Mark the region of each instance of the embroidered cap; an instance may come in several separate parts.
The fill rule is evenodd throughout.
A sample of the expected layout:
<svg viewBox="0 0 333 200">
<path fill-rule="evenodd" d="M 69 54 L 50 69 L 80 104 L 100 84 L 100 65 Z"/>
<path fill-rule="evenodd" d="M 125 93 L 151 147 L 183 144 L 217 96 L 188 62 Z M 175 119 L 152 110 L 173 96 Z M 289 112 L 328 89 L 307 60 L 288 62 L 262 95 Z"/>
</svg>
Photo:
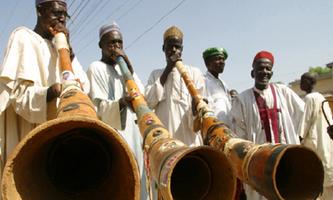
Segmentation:
<svg viewBox="0 0 333 200">
<path fill-rule="evenodd" d="M 168 37 L 177 37 L 181 39 L 183 38 L 183 34 L 181 30 L 177 27 L 176 26 L 172 26 L 168 28 L 165 32 L 163 36 L 163 40 L 165 41 Z"/>
<path fill-rule="evenodd" d="M 262 58 L 264 58 L 269 59 L 272 63 L 273 65 L 274 63 L 274 56 L 272 55 L 273 54 L 267 51 L 261 51 L 259 52 L 258 52 L 254 58 L 253 63 L 253 64 L 258 60 Z"/>
<path fill-rule="evenodd" d="M 109 32 L 114 31 L 116 31 L 120 33 L 120 28 L 117 23 L 113 22 L 110 26 L 110 24 L 104 25 L 100 28 L 99 33 L 99 38 L 101 39 L 103 36 L 104 35 Z"/>
<path fill-rule="evenodd" d="M 66 0 L 35 0 L 35 4 L 36 6 L 42 3 L 49 2 L 61 2 L 66 4 Z"/>
<path fill-rule="evenodd" d="M 202 55 L 203 55 L 203 59 L 205 60 L 209 57 L 217 55 L 223 55 L 225 61 L 228 57 L 228 54 L 226 50 L 224 48 L 218 47 L 211 47 L 213 48 L 208 48 L 204 51 Z"/>
</svg>

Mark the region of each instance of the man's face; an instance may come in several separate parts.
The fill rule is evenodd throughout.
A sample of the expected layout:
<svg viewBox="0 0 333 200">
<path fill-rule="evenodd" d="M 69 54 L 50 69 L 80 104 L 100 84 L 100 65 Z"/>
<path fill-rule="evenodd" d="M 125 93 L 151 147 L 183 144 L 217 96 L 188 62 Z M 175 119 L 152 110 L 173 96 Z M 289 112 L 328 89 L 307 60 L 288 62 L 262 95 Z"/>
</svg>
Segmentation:
<svg viewBox="0 0 333 200">
<path fill-rule="evenodd" d="M 223 55 L 213 55 L 215 56 L 211 56 L 206 59 L 206 66 L 209 72 L 211 72 L 213 74 L 218 74 L 223 73 L 225 64 L 225 59 Z"/>
<path fill-rule="evenodd" d="M 258 89 L 262 89 L 267 88 L 268 85 L 271 78 L 273 74 L 272 68 L 273 68 L 272 62 L 268 59 L 264 58 L 261 58 L 254 63 L 253 70 L 253 77 L 255 80 L 255 85 Z"/>
<path fill-rule="evenodd" d="M 123 49 L 123 41 L 121 33 L 120 33 L 117 31 L 112 31 L 107 33 L 101 38 L 100 45 L 103 55 L 108 58 L 110 58 L 113 60 L 117 59 L 116 58 L 115 55 L 116 57 L 115 51 L 118 49 Z"/>
<path fill-rule="evenodd" d="M 66 21 L 69 16 L 67 12 L 66 4 L 65 4 L 61 2 L 47 2 L 42 4 L 41 4 L 39 8 L 38 9 L 40 16 L 39 16 L 41 24 L 42 27 L 45 32 L 51 34 L 50 29 L 51 27 L 55 30 L 63 31 L 66 26 Z"/>
<path fill-rule="evenodd" d="M 182 43 L 182 39 L 177 37 L 172 37 L 167 39 L 166 39 L 163 46 L 163 51 L 164 51 L 167 62 L 168 63 L 173 63 L 175 62 L 175 58 L 181 58 L 183 47 Z"/>
</svg>

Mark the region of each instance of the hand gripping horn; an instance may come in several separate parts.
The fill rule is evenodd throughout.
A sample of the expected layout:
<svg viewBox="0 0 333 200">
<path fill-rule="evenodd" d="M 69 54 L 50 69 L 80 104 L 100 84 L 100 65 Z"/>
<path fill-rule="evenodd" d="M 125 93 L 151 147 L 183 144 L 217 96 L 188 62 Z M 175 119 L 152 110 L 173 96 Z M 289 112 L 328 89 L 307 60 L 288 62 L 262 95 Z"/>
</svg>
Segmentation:
<svg viewBox="0 0 333 200">
<path fill-rule="evenodd" d="M 222 154 L 216 150 L 210 147 L 204 146 L 192 148 L 188 147 L 181 141 L 171 138 L 170 134 L 152 110 L 148 106 L 143 96 L 140 92 L 126 63 L 122 57 L 118 57 L 117 62 L 119 65 L 126 83 L 126 87 L 129 94 L 133 99 L 132 105 L 138 119 L 138 125 L 143 138 L 143 147 L 146 155 L 148 166 L 146 167 L 158 186 L 158 190 L 162 196 L 163 200 L 182 199 L 201 200 L 210 200 L 215 199 L 232 200 L 235 194 L 236 182 L 234 172 L 228 159 Z"/>
<path fill-rule="evenodd" d="M 140 200 L 140 181 L 138 168 L 136 161 L 127 144 L 117 131 L 98 119 L 93 105 L 88 96 L 81 91 L 80 84 L 74 78 L 66 36 L 62 33 L 56 33 L 55 38 L 61 64 L 63 79 L 62 85 L 63 89 L 57 111 L 57 118 L 46 122 L 38 126 L 24 137 L 14 150 L 6 164 L 3 175 L 2 184 L 2 196 L 4 200 L 65 200 L 69 199 L 90 200 L 114 199 L 121 200 Z"/>
<path fill-rule="evenodd" d="M 200 127 L 205 144 L 214 148 L 224 153 L 230 160 L 236 172 L 237 178 L 251 186 L 262 195 L 271 200 L 280 199 L 291 199 L 295 200 L 314 199 L 322 192 L 324 175 L 323 167 L 320 159 L 315 152 L 305 147 L 298 145 L 268 144 L 256 145 L 249 141 L 241 139 L 235 137 L 231 130 L 221 121 L 216 118 L 213 112 L 209 109 L 207 104 L 197 91 L 182 62 L 180 60 L 176 62 L 176 66 L 184 81 L 191 95 L 195 102 L 196 108 L 200 119 L 198 127 Z"/>
</svg>

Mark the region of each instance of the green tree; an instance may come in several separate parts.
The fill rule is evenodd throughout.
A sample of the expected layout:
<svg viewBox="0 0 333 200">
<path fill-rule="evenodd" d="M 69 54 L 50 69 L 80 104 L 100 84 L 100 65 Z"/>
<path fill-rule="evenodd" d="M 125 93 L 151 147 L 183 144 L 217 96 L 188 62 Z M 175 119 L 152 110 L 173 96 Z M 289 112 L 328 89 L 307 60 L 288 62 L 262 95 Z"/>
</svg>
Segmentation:
<svg viewBox="0 0 333 200">
<path fill-rule="evenodd" d="M 324 67 L 319 66 L 315 67 L 310 67 L 309 70 L 310 73 L 315 73 L 320 75 L 321 74 L 325 74 L 333 71 L 331 70 L 333 69 L 331 69 L 327 67 Z"/>
</svg>

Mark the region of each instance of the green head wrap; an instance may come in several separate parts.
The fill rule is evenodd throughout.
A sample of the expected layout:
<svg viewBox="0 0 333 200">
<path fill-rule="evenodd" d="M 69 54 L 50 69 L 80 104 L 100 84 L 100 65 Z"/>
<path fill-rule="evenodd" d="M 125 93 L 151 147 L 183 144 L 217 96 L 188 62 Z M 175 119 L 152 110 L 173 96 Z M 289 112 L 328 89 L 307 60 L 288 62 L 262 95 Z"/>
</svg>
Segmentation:
<svg viewBox="0 0 333 200">
<path fill-rule="evenodd" d="M 212 48 L 207 48 L 203 53 L 203 59 L 205 60 L 209 57 L 217 55 L 223 55 L 225 61 L 228 57 L 228 54 L 226 50 L 223 48 L 218 47 L 214 47 Z"/>
</svg>

